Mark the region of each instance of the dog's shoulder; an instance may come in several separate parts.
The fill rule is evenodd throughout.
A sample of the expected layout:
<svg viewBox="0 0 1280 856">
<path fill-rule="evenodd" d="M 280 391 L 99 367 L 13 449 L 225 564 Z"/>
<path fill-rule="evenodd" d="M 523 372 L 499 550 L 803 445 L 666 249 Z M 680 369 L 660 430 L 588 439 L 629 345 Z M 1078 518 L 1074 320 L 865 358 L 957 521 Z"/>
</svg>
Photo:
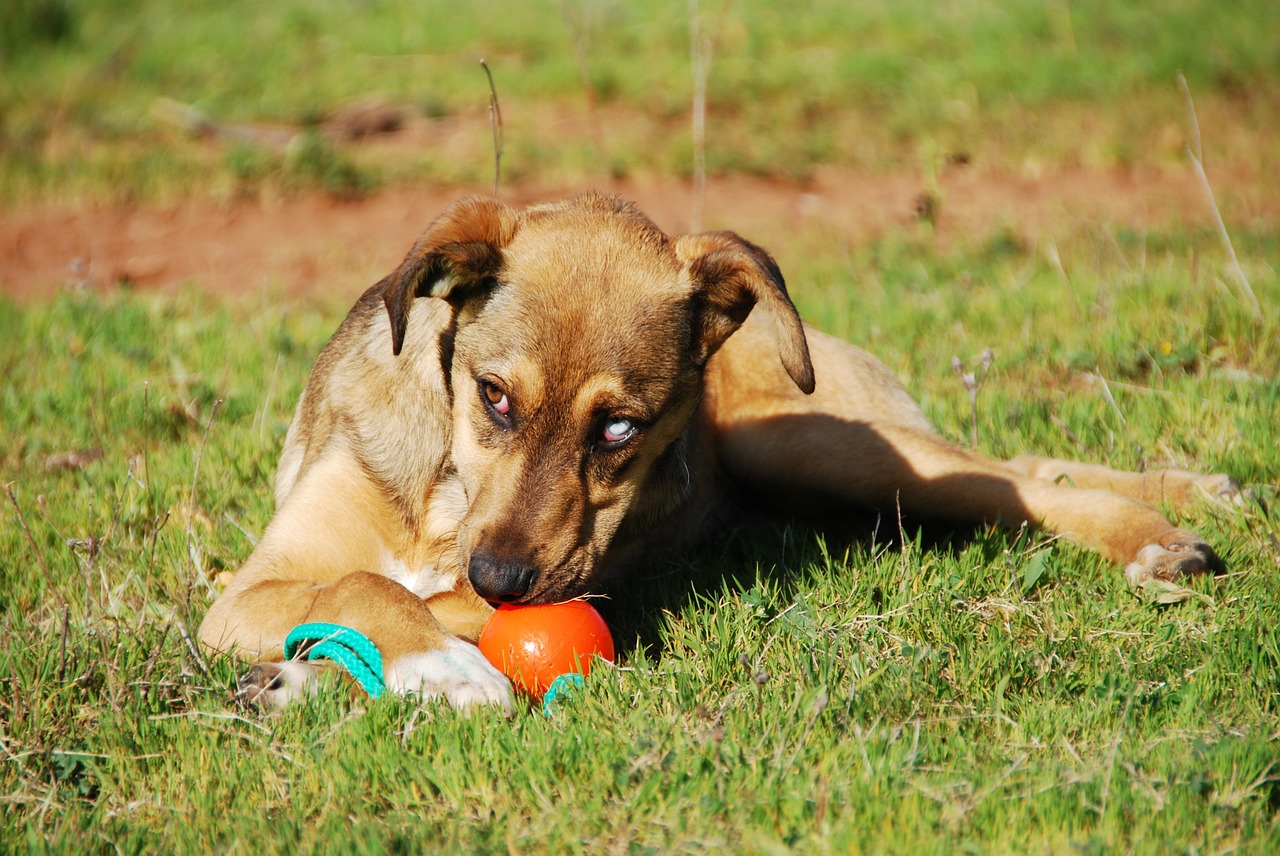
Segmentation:
<svg viewBox="0 0 1280 856">
<path fill-rule="evenodd" d="M 393 352 L 390 325 L 379 286 L 374 286 L 359 299 L 318 356 L 286 437 L 277 476 L 276 497 L 279 506 L 308 468 L 325 453 L 349 454 L 373 480 L 396 499 L 420 493 L 420 477 L 447 468 L 452 402 L 448 378 L 452 330 L 452 310 L 445 302 L 424 297 L 410 318 L 405 344 L 399 356 Z"/>
</svg>

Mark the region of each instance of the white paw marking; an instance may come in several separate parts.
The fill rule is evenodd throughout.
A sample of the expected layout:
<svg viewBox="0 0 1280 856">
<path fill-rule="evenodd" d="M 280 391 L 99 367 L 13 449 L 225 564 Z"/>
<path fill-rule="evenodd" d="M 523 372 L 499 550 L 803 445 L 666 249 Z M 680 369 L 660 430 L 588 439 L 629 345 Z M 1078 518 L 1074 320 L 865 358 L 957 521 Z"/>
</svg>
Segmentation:
<svg viewBox="0 0 1280 856">
<path fill-rule="evenodd" d="M 1154 567 L 1156 567 L 1162 554 L 1168 552 L 1160 544 L 1150 544 L 1143 547 L 1133 561 L 1125 567 L 1124 572 L 1127 581 L 1131 588 L 1137 588 L 1146 580 L 1155 577 Z"/>
<path fill-rule="evenodd" d="M 385 668 L 385 679 L 388 689 L 398 694 L 415 694 L 424 697 L 444 696 L 453 707 L 463 710 L 479 705 L 496 705 L 509 715 L 515 711 L 513 690 L 509 680 L 490 664 L 475 646 L 456 638 L 448 638 L 441 649 L 402 656 Z"/>
<path fill-rule="evenodd" d="M 1134 561 L 1125 567 L 1124 572 L 1130 586 L 1136 588 L 1149 579 L 1173 581 L 1186 576 L 1209 572 L 1220 566 L 1220 561 L 1209 546 L 1199 541 L 1190 533 L 1183 533 L 1185 538 L 1171 541 L 1166 544 L 1148 544 L 1139 551 Z"/>
<path fill-rule="evenodd" d="M 319 688 L 319 667 L 306 662 L 295 660 L 260 664 L 260 667 L 274 673 L 264 688 L 247 688 L 241 691 L 250 695 L 249 701 L 276 710 L 281 710 L 294 701 L 316 693 Z"/>
<path fill-rule="evenodd" d="M 1244 505 L 1245 499 L 1244 492 L 1235 480 L 1223 474 L 1215 474 L 1200 478 L 1195 486 L 1197 491 L 1203 496 L 1212 501 L 1222 502 L 1227 504 Z"/>
</svg>

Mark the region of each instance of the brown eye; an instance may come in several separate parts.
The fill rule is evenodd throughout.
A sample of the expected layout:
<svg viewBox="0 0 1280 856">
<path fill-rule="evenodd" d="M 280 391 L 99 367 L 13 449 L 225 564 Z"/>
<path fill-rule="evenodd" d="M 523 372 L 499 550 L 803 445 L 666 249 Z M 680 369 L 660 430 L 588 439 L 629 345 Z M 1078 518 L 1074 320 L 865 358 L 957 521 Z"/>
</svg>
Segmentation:
<svg viewBox="0 0 1280 856">
<path fill-rule="evenodd" d="M 480 381 L 481 393 L 489 411 L 499 423 L 506 427 L 510 427 L 511 413 L 511 405 L 507 394 L 499 387 L 489 381 Z"/>
</svg>

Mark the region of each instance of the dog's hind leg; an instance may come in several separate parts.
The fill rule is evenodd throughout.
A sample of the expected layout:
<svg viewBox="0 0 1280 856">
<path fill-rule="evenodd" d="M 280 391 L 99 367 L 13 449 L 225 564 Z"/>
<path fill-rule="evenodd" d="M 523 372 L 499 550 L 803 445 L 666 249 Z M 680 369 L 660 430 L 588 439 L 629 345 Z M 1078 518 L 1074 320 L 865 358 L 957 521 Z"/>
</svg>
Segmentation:
<svg viewBox="0 0 1280 856">
<path fill-rule="evenodd" d="M 1112 469 L 1105 466 L 1023 454 L 1004 463 L 1006 467 L 1022 475 L 1068 484 L 1075 487 L 1108 490 L 1149 503 L 1166 504 L 1179 512 L 1187 510 L 1198 498 L 1235 503 L 1242 500 L 1241 486 L 1226 474 L 1205 474 L 1173 469 L 1163 469 L 1140 472 L 1129 472 Z"/>
<path fill-rule="evenodd" d="M 1124 479 L 1113 485 L 1086 468 L 1073 470 L 1082 477 L 1075 487 L 1043 478 L 1028 461 L 1005 465 L 949 443 L 934 432 L 917 406 L 887 370 L 864 351 L 815 332 L 808 332 L 817 383 L 813 395 L 803 395 L 778 367 L 769 342 L 750 321 L 730 339 L 709 369 L 706 414 L 723 465 L 732 476 L 799 511 L 830 511 L 857 506 L 929 516 L 1017 526 L 1025 521 L 1041 525 L 1122 565 L 1131 583 L 1219 569 L 1221 562 L 1210 546 L 1195 534 L 1175 526 Z"/>
<path fill-rule="evenodd" d="M 754 422 L 744 422 L 721 434 L 721 455 L 731 473 L 746 482 L 766 488 L 772 495 L 797 498 L 820 496 L 833 505 L 873 507 L 893 514 L 899 509 L 911 514 L 1017 526 L 1024 522 L 1039 524 L 1122 565 L 1132 585 L 1152 577 L 1165 579 L 1219 569 L 1222 565 L 1212 548 L 1194 533 L 1175 527 L 1161 512 L 1145 502 L 1107 490 L 1073 487 L 1028 476 L 961 448 L 919 428 L 849 421 L 828 414 L 779 414 Z"/>
</svg>

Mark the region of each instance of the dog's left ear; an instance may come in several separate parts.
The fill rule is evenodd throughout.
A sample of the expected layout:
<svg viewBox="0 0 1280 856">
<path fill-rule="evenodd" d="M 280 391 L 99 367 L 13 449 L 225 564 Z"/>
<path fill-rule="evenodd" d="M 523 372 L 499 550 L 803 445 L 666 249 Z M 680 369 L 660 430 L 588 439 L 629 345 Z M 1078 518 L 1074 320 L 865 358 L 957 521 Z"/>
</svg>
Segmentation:
<svg viewBox="0 0 1280 856">
<path fill-rule="evenodd" d="M 429 296 L 447 300 L 457 309 L 483 289 L 491 287 L 503 265 L 503 249 L 511 240 L 517 228 L 517 218 L 512 210 L 491 197 L 467 197 L 456 202 L 439 215 L 418 240 L 399 267 L 379 284 L 390 319 L 394 354 L 399 355 L 403 345 L 411 305 L 416 297 Z"/>
<path fill-rule="evenodd" d="M 694 308 L 695 359 L 704 364 L 743 323 L 757 303 L 768 311 L 773 321 L 782 364 L 796 385 L 807 395 L 815 389 L 814 373 L 802 324 L 797 311 L 789 296 L 779 267 L 766 251 L 731 232 L 710 232 L 677 237 L 674 242 L 677 256 L 683 261 L 696 288 Z"/>
</svg>

